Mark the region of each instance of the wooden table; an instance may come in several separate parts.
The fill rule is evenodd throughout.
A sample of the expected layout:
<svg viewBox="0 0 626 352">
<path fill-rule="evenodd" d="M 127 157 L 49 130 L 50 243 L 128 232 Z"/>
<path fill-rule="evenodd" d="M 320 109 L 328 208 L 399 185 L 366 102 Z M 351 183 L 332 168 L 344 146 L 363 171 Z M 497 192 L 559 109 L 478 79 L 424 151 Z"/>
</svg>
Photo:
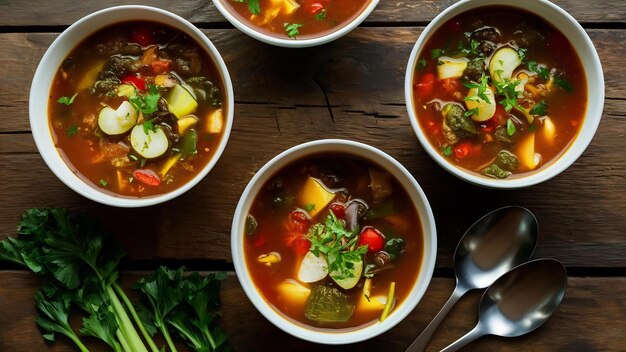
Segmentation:
<svg viewBox="0 0 626 352">
<path fill-rule="evenodd" d="M 32 76 L 41 56 L 58 33 L 78 19 L 98 9 L 137 1 L 93 0 L 1 0 L 0 5 L 0 171 L 0 240 L 13 233 L 21 212 L 36 206 L 58 206 L 92 214 L 101 219 L 129 253 L 123 271 L 124 281 L 130 286 L 142 273 L 163 264 L 173 267 L 184 265 L 193 270 L 227 270 L 231 274 L 222 291 L 223 309 L 222 325 L 235 351 L 403 351 L 443 304 L 453 289 L 452 254 L 461 234 L 476 218 L 497 207 L 513 204 L 523 205 L 535 212 L 540 223 L 540 239 L 535 257 L 553 257 L 566 264 L 570 278 L 567 294 L 559 312 L 540 330 L 519 339 L 484 338 L 468 346 L 467 351 L 626 351 L 626 3 L 622 0 L 558 0 L 558 4 L 580 21 L 597 47 L 606 75 L 606 99 L 603 119 L 592 143 L 579 160 L 561 175 L 540 185 L 516 191 L 486 190 L 460 181 L 435 164 L 418 143 L 409 123 L 404 101 L 403 84 L 408 55 L 424 26 L 453 0 L 383 0 L 371 17 L 351 34 L 329 45 L 293 51 L 261 44 L 234 29 L 207 0 L 174 1 L 145 0 L 141 3 L 163 8 L 187 18 L 201 28 L 221 52 L 230 70 L 236 97 L 234 127 L 225 153 L 208 177 L 184 195 L 164 205 L 134 210 L 112 208 L 91 202 L 68 189 L 49 171 L 36 150 L 28 124 L 28 97 Z M 318 346 L 293 338 L 267 322 L 251 305 L 234 275 L 229 246 L 231 218 L 240 195 L 252 175 L 274 155 L 297 144 L 319 138 L 346 138 L 374 145 L 395 157 L 410 170 L 429 197 L 437 222 L 439 242 L 437 268 L 428 292 L 414 311 L 394 329 L 370 341 L 347 347 Z M 0 262 L 0 351 L 70 351 L 69 342 L 62 340 L 47 349 L 34 322 L 35 313 L 33 295 L 40 283 L 32 274 Z M 464 297 L 434 337 L 429 350 L 437 350 L 452 342 L 475 324 L 479 292 Z"/>
</svg>

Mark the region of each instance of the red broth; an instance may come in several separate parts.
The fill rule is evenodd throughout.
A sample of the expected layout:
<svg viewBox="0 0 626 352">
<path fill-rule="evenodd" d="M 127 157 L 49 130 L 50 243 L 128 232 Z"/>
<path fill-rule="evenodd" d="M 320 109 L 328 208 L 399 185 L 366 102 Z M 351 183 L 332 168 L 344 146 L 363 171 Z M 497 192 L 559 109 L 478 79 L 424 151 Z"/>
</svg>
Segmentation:
<svg viewBox="0 0 626 352">
<path fill-rule="evenodd" d="M 416 281 L 423 259 L 423 235 L 417 211 L 407 193 L 391 175 L 370 161 L 355 157 L 331 154 L 310 156 L 294 162 L 275 174 L 263 187 L 251 206 L 244 243 L 245 260 L 253 282 L 260 294 L 278 313 L 299 324 L 316 329 L 353 329 L 375 323 L 381 315 L 384 306 L 379 303 L 373 306 L 365 304 L 364 287 L 366 280 L 364 272 L 375 272 L 371 280 L 370 301 L 376 303 L 380 297 L 387 297 L 391 283 L 395 282 L 395 308 L 405 300 Z M 354 222 L 348 219 L 355 209 L 365 215 L 359 220 L 355 248 L 367 241 L 366 253 L 359 256 L 365 268 L 371 264 L 376 265 L 351 279 L 356 283 L 352 288 L 347 285 L 340 286 L 330 274 L 312 282 L 305 282 L 301 267 L 305 257 L 310 256 L 315 247 L 314 227 L 332 218 L 331 213 L 345 227 Z M 309 306 L 313 292 L 321 287 L 336 291 L 355 309 L 346 321 L 320 321 L 313 317 Z M 312 184 L 331 195 L 320 203 L 310 188 Z M 385 254 L 381 252 L 396 256 L 380 266 L 377 257 Z M 268 254 L 281 256 L 278 262 L 267 263 Z M 404 250 L 396 250 L 402 246 L 388 246 L 389 242 L 398 245 L 399 238 L 404 242 Z M 358 202 L 367 203 L 367 209 L 361 208 Z M 328 267 L 332 267 L 332 261 L 328 260 Z"/>
<path fill-rule="evenodd" d="M 350 22 L 361 13 L 370 2 L 370 0 L 258 0 L 258 14 L 255 8 L 256 1 L 223 0 L 224 4 L 239 18 L 256 29 L 273 36 L 281 38 L 289 38 L 304 39 L 322 36 L 337 30 Z"/>
<path fill-rule="evenodd" d="M 587 105 L 587 83 L 581 61 L 571 44 L 561 32 L 538 16 L 512 7 L 489 6 L 472 10 L 459 15 L 445 23 L 430 37 L 420 54 L 415 73 L 413 97 L 420 126 L 433 146 L 450 162 L 469 171 L 495 178 L 520 177 L 545 167 L 562 155 L 580 131 Z M 487 101 L 495 106 L 493 113 L 487 107 L 471 111 L 478 103 L 484 106 Z M 494 93 L 495 99 L 484 99 L 476 93 Z M 515 68 L 508 80 L 505 66 Z M 466 69 L 455 65 L 461 60 L 467 63 Z M 486 76 L 483 84 L 481 70 Z M 514 92 L 517 85 L 521 91 Z"/>
<path fill-rule="evenodd" d="M 69 167 L 88 184 L 104 192 L 127 197 L 144 197 L 167 193 L 189 182 L 213 157 L 223 135 L 226 113 L 223 109 L 224 84 L 216 66 L 205 51 L 193 40 L 177 29 L 159 23 L 135 21 L 111 25 L 91 35 L 72 50 L 57 72 L 51 88 L 49 104 L 49 120 L 54 140 L 59 152 Z M 120 125 L 122 118 L 137 118 Z"/>
</svg>

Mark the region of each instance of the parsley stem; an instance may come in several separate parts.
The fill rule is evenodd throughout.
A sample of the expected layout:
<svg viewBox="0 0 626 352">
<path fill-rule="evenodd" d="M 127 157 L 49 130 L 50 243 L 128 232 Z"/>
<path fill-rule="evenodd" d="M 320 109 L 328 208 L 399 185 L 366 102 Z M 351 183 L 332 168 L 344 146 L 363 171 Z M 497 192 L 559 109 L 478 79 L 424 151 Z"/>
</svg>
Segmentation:
<svg viewBox="0 0 626 352">
<path fill-rule="evenodd" d="M 177 352 L 177 350 L 166 327 L 165 324 L 162 324 L 161 329 L 161 331 L 169 347 L 171 352 Z"/>
<path fill-rule="evenodd" d="M 120 329 L 119 329 L 116 331 L 116 335 L 121 345 L 122 349 L 122 350 L 126 352 L 131 351 L 131 349 L 123 333 L 122 333 Z"/>
<path fill-rule="evenodd" d="M 160 351 L 153 340 L 149 333 L 147 332 L 143 323 L 139 317 L 133 305 L 125 293 L 116 281 L 112 286 L 115 291 L 119 296 L 130 313 L 132 317 L 142 334 L 145 340 L 149 346 L 152 352 L 158 352 Z M 175 349 L 171 350 L 175 352 Z"/>
<path fill-rule="evenodd" d="M 74 333 L 72 329 L 68 326 L 69 329 L 71 333 L 65 334 L 64 335 L 72 340 L 80 350 L 82 352 L 89 352 L 88 348 L 84 345 L 77 335 Z"/>
<path fill-rule="evenodd" d="M 126 340 L 130 347 L 129 351 L 142 352 L 148 352 L 140 338 L 125 310 L 113 289 L 110 286 L 106 288 L 106 293 L 112 305 L 113 311 L 117 318 L 120 328 L 126 339 Z"/>
</svg>

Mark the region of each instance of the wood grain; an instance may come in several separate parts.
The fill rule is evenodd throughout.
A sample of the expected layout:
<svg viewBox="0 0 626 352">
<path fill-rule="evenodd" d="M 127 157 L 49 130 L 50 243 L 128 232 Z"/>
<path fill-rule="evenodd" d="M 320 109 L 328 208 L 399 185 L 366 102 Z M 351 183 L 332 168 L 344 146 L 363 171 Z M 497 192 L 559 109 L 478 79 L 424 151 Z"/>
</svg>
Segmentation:
<svg viewBox="0 0 626 352">
<path fill-rule="evenodd" d="M 567 292 L 561 307 L 554 317 L 538 330 L 524 337 L 512 339 L 485 337 L 468 346 L 464 351 L 560 351 L 564 352 L 583 351 L 626 351 L 624 344 L 626 333 L 624 326 L 617 323 L 626 320 L 626 305 L 623 300 L 626 295 L 626 278 L 570 278 Z M 322 346 L 304 342 L 284 333 L 266 320 L 254 307 L 246 297 L 235 276 L 232 272 L 222 290 L 222 316 L 220 324 L 230 337 L 230 343 L 235 351 L 250 351 L 253 345 L 255 351 L 371 351 L 403 351 L 432 318 L 447 299 L 453 288 L 453 279 L 434 279 L 417 308 L 401 323 L 386 333 L 362 343 L 340 347 Z M 33 297 L 40 281 L 30 273 L 20 272 L 0 271 L 0 312 L 0 350 L 5 352 L 22 351 L 71 351 L 68 340 L 62 339 L 51 348 L 47 349 L 34 322 L 35 314 Z M 449 315 L 435 335 L 427 351 L 436 351 L 457 339 L 474 326 L 477 320 L 477 306 L 481 292 L 473 292 L 464 297 Z M 123 283 L 128 288 L 144 273 L 123 273 Z M 272 343 L 263 343 L 268 336 L 272 336 Z M 101 351 L 106 350 L 100 347 L 92 350 Z"/>
<path fill-rule="evenodd" d="M 67 26 L 86 15 L 100 9 L 120 5 L 137 4 L 137 1 L 127 0 L 103 0 L 96 2 L 82 1 L 68 2 L 61 0 L 32 0 L 27 2 L 20 0 L 5 0 L 0 3 L 0 23 L 7 26 L 49 26 L 56 25 Z M 381 0 L 374 12 L 367 18 L 366 23 L 374 24 L 380 22 L 424 22 L 432 20 L 437 14 L 455 2 L 454 0 L 425 0 L 421 1 L 401 0 Z M 556 0 L 554 2 L 568 12 L 579 21 L 583 23 L 594 22 L 601 22 L 610 23 L 623 21 L 626 17 L 626 11 L 621 0 L 609 0 L 594 2 L 579 0 Z M 141 1 L 141 5 L 155 6 L 175 13 L 192 22 L 202 24 L 223 24 L 227 22 L 216 9 L 211 0 L 189 0 L 182 2 L 174 2 L 166 0 L 148 0 Z"/>
</svg>

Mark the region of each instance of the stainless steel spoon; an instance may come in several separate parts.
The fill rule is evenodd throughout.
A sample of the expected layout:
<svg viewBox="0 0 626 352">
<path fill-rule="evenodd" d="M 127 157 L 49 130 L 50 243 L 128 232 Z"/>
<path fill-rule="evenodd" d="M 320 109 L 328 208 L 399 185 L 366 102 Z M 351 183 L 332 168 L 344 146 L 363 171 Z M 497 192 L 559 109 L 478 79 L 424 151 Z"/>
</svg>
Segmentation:
<svg viewBox="0 0 626 352">
<path fill-rule="evenodd" d="M 440 352 L 450 352 L 455 351 L 472 341 L 484 335 L 495 335 L 503 337 L 517 337 L 533 331 L 546 322 L 559 306 L 565 294 L 567 283 L 567 275 L 566 270 L 561 263 L 553 259 L 539 259 L 520 265 L 498 279 L 482 296 L 479 307 L 479 321 L 475 328 Z"/>
<path fill-rule="evenodd" d="M 499 277 L 518 265 L 528 261 L 531 257 L 536 247 L 538 235 L 538 225 L 535 216 L 527 209 L 515 206 L 511 206 L 495 210 L 481 218 L 468 229 L 456 248 L 454 260 L 454 267 L 456 278 L 456 286 L 450 298 L 431 322 L 413 343 L 408 347 L 407 352 L 419 352 L 424 351 L 433 334 L 452 307 L 464 294 L 473 289 L 480 289 L 488 287 Z"/>
</svg>

